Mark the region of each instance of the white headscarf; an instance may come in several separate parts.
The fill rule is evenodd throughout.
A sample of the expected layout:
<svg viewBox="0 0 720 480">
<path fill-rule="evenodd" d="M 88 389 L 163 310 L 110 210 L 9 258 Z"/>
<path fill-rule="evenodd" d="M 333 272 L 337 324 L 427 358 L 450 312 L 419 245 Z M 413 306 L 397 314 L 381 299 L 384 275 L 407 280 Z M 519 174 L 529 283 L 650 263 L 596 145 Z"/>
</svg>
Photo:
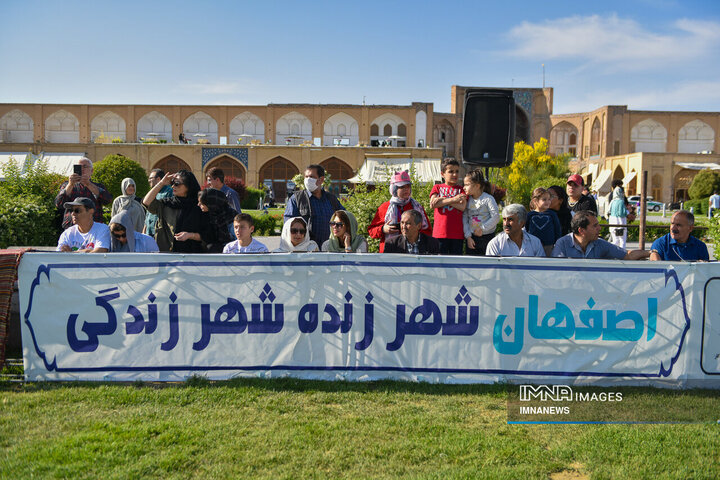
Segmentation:
<svg viewBox="0 0 720 480">
<path fill-rule="evenodd" d="M 296 217 L 284 222 L 281 234 L 280 247 L 273 252 L 275 253 L 302 252 L 311 252 L 319 250 L 316 242 L 310 239 L 310 235 L 305 220 L 301 217 Z M 305 236 L 302 242 L 296 246 L 292 245 L 291 232 L 291 225 L 297 221 L 299 221 L 304 226 L 306 231 Z"/>
</svg>

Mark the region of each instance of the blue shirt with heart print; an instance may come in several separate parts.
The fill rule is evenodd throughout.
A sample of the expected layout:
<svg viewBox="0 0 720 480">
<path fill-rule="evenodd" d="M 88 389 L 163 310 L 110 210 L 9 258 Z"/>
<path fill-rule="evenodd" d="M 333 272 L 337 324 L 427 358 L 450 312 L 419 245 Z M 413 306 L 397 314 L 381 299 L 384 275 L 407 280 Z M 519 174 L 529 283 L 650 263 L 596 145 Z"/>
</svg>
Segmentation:
<svg viewBox="0 0 720 480">
<path fill-rule="evenodd" d="M 560 224 L 557 214 L 554 210 L 549 209 L 543 212 L 532 211 L 528 212 L 525 226 L 525 230 L 529 233 L 537 237 L 541 242 L 543 246 L 552 245 L 562 236 Z"/>
</svg>

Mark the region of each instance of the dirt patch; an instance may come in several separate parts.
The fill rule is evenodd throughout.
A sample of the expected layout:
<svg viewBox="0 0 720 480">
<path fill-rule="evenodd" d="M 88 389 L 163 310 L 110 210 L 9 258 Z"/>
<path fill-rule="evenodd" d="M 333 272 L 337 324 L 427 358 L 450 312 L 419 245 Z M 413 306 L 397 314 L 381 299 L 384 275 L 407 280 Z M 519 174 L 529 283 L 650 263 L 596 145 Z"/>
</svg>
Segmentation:
<svg viewBox="0 0 720 480">
<path fill-rule="evenodd" d="M 569 468 L 560 472 L 552 473 L 549 478 L 552 480 L 586 480 L 590 477 L 581 471 L 585 468 L 582 464 L 576 462 L 576 463 L 571 464 Z"/>
</svg>

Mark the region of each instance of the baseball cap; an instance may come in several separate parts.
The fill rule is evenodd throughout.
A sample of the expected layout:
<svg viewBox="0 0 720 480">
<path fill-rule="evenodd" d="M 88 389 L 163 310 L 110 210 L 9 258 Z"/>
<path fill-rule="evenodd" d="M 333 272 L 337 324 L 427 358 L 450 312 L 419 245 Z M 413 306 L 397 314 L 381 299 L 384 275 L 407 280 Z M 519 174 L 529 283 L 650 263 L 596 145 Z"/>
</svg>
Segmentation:
<svg viewBox="0 0 720 480">
<path fill-rule="evenodd" d="M 82 206 L 88 209 L 95 209 L 95 203 L 90 199 L 86 197 L 78 197 L 73 201 L 64 203 L 64 209 L 70 209 L 74 206 Z"/>
<path fill-rule="evenodd" d="M 579 186 L 583 186 L 584 184 L 583 178 L 579 175 L 578 174 L 574 174 L 570 176 L 569 177 L 567 181 L 568 183 L 572 182 L 578 185 Z"/>
</svg>

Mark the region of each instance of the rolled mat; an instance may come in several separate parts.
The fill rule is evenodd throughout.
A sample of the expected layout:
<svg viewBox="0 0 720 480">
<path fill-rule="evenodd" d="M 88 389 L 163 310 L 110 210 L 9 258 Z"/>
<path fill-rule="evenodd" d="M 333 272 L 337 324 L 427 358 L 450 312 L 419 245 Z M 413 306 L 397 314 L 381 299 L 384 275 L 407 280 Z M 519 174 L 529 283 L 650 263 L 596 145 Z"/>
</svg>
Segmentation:
<svg viewBox="0 0 720 480">
<path fill-rule="evenodd" d="M 6 350 L 6 344 L 9 332 L 9 325 L 12 296 L 17 275 L 17 269 L 20 259 L 23 254 L 32 249 L 15 249 L 11 250 L 5 249 L 0 249 L 0 366 L 4 365 Z"/>
</svg>

